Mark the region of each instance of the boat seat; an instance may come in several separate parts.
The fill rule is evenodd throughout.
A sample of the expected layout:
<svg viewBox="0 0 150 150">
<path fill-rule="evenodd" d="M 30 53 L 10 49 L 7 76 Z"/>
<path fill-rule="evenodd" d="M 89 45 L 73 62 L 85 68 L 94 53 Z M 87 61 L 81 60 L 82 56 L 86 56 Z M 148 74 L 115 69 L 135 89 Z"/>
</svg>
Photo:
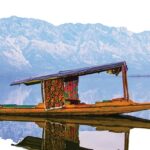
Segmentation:
<svg viewBox="0 0 150 150">
<path fill-rule="evenodd" d="M 39 103 L 39 104 L 35 106 L 35 108 L 42 109 L 46 108 L 44 107 L 44 103 Z"/>
<path fill-rule="evenodd" d="M 80 104 L 80 100 L 78 99 L 65 99 L 65 104 Z"/>
</svg>

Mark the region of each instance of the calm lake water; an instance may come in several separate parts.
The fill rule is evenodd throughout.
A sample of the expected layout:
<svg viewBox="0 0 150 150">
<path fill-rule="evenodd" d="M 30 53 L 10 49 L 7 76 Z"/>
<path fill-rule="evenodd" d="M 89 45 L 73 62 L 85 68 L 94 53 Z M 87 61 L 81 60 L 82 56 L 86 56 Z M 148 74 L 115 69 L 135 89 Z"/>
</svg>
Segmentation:
<svg viewBox="0 0 150 150">
<path fill-rule="evenodd" d="M 109 117 L 87 118 L 71 118 L 65 119 L 61 118 L 23 118 L 0 116 L 0 149 L 10 150 L 25 149 L 52 150 L 87 150 L 91 149 L 96 150 L 150 150 L 150 111 L 142 111 L 124 115 L 129 115 L 134 117 Z M 79 93 L 81 100 L 90 103 L 94 103 L 95 101 L 109 99 L 116 97 L 120 97 L 122 94 L 122 85 L 120 77 L 105 77 L 101 78 L 97 75 L 93 76 L 89 76 L 86 78 L 81 78 L 80 81 Z M 1 103 L 7 103 L 11 104 L 15 103 L 20 104 L 36 104 L 41 101 L 40 88 L 39 86 L 32 86 L 28 87 L 22 86 L 18 86 L 10 87 L 8 81 L 3 81 L 1 85 L 0 84 L 1 96 L 0 94 Z M 150 102 L 150 78 L 129 78 L 129 88 L 130 98 L 136 101 L 141 102 Z"/>
<path fill-rule="evenodd" d="M 92 150 L 90 149 L 97 150 L 150 150 L 150 145 L 149 141 L 150 137 L 150 121 L 137 118 L 133 117 L 123 116 L 106 117 L 78 118 L 46 118 L 30 118 L 1 116 L 0 119 L 3 120 L 14 120 L 12 121 L 0 121 L 0 149 L 15 149 L 44 150 Z"/>
</svg>

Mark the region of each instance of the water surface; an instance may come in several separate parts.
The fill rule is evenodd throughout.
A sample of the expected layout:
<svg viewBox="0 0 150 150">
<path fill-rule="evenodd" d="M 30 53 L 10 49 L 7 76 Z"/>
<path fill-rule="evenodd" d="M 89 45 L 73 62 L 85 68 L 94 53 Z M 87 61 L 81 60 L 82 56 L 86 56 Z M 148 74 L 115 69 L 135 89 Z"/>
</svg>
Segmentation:
<svg viewBox="0 0 150 150">
<path fill-rule="evenodd" d="M 0 116 L 0 129 L 1 127 L 0 134 L 0 148 L 18 149 L 22 149 L 53 150 L 87 150 L 91 149 L 96 150 L 135 150 L 132 148 L 139 147 L 143 147 L 145 150 L 150 148 L 150 145 L 148 140 L 150 137 L 150 121 L 133 117 L 125 116 L 97 117 L 67 118 L 38 118 L 16 117 Z M 140 140 L 140 142 L 138 143 L 135 142 Z M 144 136 L 144 139 L 141 138 Z"/>
<path fill-rule="evenodd" d="M 150 138 L 150 122 L 148 121 L 134 118 L 127 120 L 123 118 L 119 118 L 115 117 L 111 118 L 104 117 L 97 118 L 96 117 L 97 121 L 94 125 L 95 120 L 91 118 L 86 119 L 64 120 L 45 118 L 35 118 L 27 119 L 17 118 L 12 118 L 0 116 L 0 149 L 33 149 L 50 150 L 77 150 L 83 149 L 106 150 L 149 150 L 150 148 L 149 140 Z M 85 102 L 90 103 L 94 103 L 97 101 L 105 100 L 113 98 L 122 96 L 123 91 L 122 88 L 122 81 L 120 77 L 108 76 L 110 77 L 105 76 L 101 78 L 99 74 L 93 76 L 89 76 L 80 79 L 79 90 L 80 99 Z M 5 81 L 3 80 L 0 85 L 1 95 L 0 94 L 1 103 L 7 103 L 11 104 L 15 103 L 20 104 L 36 104 L 41 102 L 40 87 L 39 85 L 26 87 L 27 86 L 18 86 L 10 87 L 9 85 L 10 81 Z M 150 102 L 150 78 L 129 78 L 129 90 L 130 98 L 138 102 Z M 140 112 L 130 113 L 130 115 L 136 117 L 144 119 L 150 120 L 150 111 L 142 111 Z"/>
</svg>

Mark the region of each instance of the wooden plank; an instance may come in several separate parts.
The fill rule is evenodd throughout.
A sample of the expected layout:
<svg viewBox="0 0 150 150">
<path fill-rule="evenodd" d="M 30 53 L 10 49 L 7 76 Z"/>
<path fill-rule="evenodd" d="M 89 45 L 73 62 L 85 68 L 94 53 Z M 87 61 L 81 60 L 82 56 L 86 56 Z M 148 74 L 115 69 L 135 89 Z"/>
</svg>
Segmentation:
<svg viewBox="0 0 150 150">
<path fill-rule="evenodd" d="M 80 107 L 78 108 L 64 109 L 66 108 L 58 109 L 54 109 L 46 111 L 44 110 L 46 109 L 30 108 L 27 109 L 23 108 L 0 108 L 0 114 L 7 115 L 12 115 L 27 116 L 25 115 L 34 116 L 83 116 L 90 116 L 107 115 L 116 114 L 127 113 L 137 111 L 146 110 L 150 109 L 150 103 L 142 103 L 144 104 L 139 104 L 120 106 L 98 106 L 96 107 L 93 105 L 86 108 L 82 108 L 82 110 Z"/>
</svg>

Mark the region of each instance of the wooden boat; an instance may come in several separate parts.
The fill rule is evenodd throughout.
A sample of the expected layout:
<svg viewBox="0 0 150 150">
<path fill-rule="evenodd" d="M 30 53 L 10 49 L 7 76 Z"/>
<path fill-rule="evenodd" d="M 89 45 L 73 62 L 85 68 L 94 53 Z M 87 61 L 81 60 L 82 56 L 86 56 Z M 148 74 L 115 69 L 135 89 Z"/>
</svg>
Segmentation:
<svg viewBox="0 0 150 150">
<path fill-rule="evenodd" d="M 12 82 L 11 85 L 25 84 L 26 85 L 41 84 L 42 102 L 37 105 L 33 106 L 28 105 L 28 106 L 22 105 L 24 106 L 12 105 L 1 105 L 0 110 L 0 114 L 15 115 L 24 116 L 28 115 L 29 116 L 83 116 L 90 116 L 118 114 L 126 113 L 150 109 L 150 103 L 138 103 L 130 100 L 128 91 L 127 72 L 127 67 L 126 62 L 120 62 L 98 66 L 82 68 L 73 70 L 61 71 L 57 73 L 44 76 L 36 77 L 18 81 Z M 122 71 L 123 93 L 123 97 L 110 100 L 97 102 L 94 104 L 87 104 L 83 103 L 79 100 L 78 91 L 78 85 L 79 77 L 85 75 L 96 73 L 104 72 L 105 71 L 112 74 L 118 75 Z"/>
<path fill-rule="evenodd" d="M 69 148 L 71 145 L 71 149 L 88 149 L 80 146 L 79 130 L 79 126 L 82 125 L 86 125 L 94 127 L 97 131 L 108 131 L 116 133 L 124 133 L 124 150 L 128 150 L 130 130 L 136 128 L 150 129 L 150 120 L 134 117 L 133 117 L 126 115 L 116 115 L 118 116 L 113 116 L 85 117 L 81 116 L 77 117 L 70 117 L 66 118 L 66 117 L 59 118 L 53 117 L 55 118 L 45 118 L 31 117 L 9 116 L 0 116 L 0 120 L 5 121 L 12 121 L 35 122 L 39 127 L 43 129 L 43 130 L 42 138 L 30 136 L 25 137 L 24 139 L 14 146 L 27 148 L 32 149 L 40 149 L 44 150 L 51 149 L 63 149 L 65 147 Z"/>
</svg>

